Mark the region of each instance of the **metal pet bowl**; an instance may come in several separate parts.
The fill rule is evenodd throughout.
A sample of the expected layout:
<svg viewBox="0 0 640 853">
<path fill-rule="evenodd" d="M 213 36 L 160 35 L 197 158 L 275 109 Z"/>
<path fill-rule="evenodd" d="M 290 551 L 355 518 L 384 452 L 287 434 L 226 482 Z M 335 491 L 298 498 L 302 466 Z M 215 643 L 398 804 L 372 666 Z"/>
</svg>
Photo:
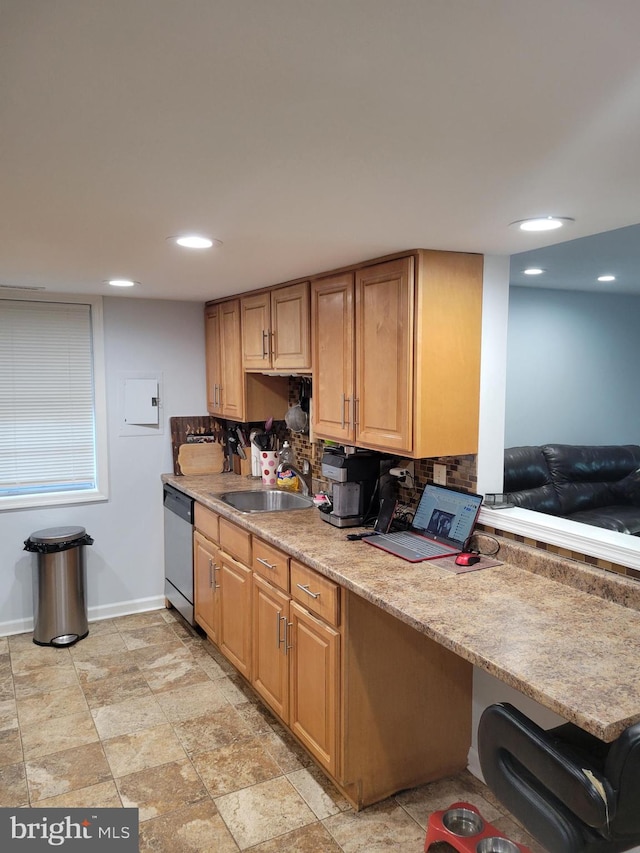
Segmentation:
<svg viewBox="0 0 640 853">
<path fill-rule="evenodd" d="M 453 834 L 462 837 L 469 837 L 480 833 L 484 827 L 484 823 L 480 815 L 474 811 L 466 808 L 455 808 L 446 811 L 442 817 L 442 822 L 445 828 Z M 491 848 L 481 851 L 478 847 L 478 853 L 489 853 Z"/>
<path fill-rule="evenodd" d="M 483 839 L 477 844 L 476 849 L 477 853 L 520 853 L 520 848 L 513 842 L 503 837 L 496 836 L 494 837 L 487 837 Z"/>
</svg>

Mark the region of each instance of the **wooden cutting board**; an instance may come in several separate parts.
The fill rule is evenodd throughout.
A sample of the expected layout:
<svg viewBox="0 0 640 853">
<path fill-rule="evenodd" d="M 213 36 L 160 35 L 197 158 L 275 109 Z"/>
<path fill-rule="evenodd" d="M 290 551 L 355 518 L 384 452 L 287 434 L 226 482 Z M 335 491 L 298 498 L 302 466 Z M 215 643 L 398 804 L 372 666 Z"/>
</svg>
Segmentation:
<svg viewBox="0 0 640 853">
<path fill-rule="evenodd" d="M 203 443 L 184 443 L 179 446 L 178 455 L 178 463 L 181 473 L 185 475 L 222 473 L 224 461 L 224 451 L 222 445 L 216 442 L 205 442 Z"/>
<path fill-rule="evenodd" d="M 219 444 L 223 442 L 223 431 L 219 423 L 212 416 L 171 417 L 170 421 L 173 465 L 174 474 L 179 475 L 183 473 L 178 463 L 178 454 L 181 445 L 193 441 L 193 436 L 199 436 L 203 434 L 214 435 Z"/>
</svg>

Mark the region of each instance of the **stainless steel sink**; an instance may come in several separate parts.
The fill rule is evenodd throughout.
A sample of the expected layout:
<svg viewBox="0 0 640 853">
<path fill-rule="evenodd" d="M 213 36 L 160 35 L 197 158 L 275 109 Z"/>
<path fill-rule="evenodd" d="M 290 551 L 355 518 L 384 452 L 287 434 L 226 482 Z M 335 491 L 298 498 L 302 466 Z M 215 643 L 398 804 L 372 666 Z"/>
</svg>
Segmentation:
<svg viewBox="0 0 640 853">
<path fill-rule="evenodd" d="M 286 511 L 298 509 L 308 509 L 313 507 L 313 502 L 311 497 L 288 491 L 274 489 L 272 490 L 257 490 L 233 491 L 212 495 L 239 511 L 244 513 Z"/>
</svg>

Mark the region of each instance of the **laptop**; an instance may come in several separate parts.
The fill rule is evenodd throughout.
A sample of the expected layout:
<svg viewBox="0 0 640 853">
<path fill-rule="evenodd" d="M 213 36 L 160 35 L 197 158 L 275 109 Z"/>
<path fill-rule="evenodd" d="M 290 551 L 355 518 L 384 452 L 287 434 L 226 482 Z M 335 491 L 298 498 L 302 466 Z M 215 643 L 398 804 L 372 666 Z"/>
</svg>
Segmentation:
<svg viewBox="0 0 640 853">
<path fill-rule="evenodd" d="M 409 530 L 401 532 L 378 534 L 362 539 L 368 544 L 386 551 L 410 562 L 417 562 L 455 555 L 465 550 L 465 544 L 471 535 L 483 500 L 481 495 L 459 491 L 430 483 L 425 487 Z"/>
</svg>

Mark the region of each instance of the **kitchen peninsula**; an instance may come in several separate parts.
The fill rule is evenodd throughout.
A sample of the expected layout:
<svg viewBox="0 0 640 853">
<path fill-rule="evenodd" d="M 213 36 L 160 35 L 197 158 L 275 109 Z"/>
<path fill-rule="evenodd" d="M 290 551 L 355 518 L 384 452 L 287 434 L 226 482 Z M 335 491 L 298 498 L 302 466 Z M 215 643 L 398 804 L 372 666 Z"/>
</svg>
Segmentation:
<svg viewBox="0 0 640 853">
<path fill-rule="evenodd" d="M 613 740 L 627 725 L 640 720 L 640 684 L 635 676 L 640 655 L 640 584 L 583 566 L 567 569 L 567 561 L 551 557 L 535 557 L 558 565 L 550 571 L 516 557 L 518 546 L 505 542 L 499 555 L 502 565 L 463 574 L 452 574 L 429 563 L 410 564 L 360 542 L 346 541 L 344 532 L 325 523 L 315 509 L 286 512 L 242 514 L 214 497 L 225 490 L 257 488 L 254 481 L 233 474 L 190 476 L 163 475 L 163 480 L 188 494 L 202 506 L 250 534 L 254 540 L 273 547 L 338 585 L 344 596 L 345 610 L 363 608 L 381 617 L 380 630 L 396 631 L 410 647 L 412 638 L 427 638 L 433 653 L 444 655 L 435 666 L 452 700 L 447 720 L 441 722 L 451 739 L 453 766 L 464 762 L 471 739 L 471 664 L 475 665 L 605 741 Z M 363 790 L 328 767 L 356 806 L 365 805 L 390 791 Z M 451 769 L 444 758 L 424 774 L 433 778 Z M 354 737 L 375 743 L 375 733 L 347 731 L 342 739 Z M 371 683 L 371 696 L 383 696 L 386 685 Z M 436 753 L 441 734 L 436 727 L 430 735 Z M 432 682 L 430 690 L 435 699 L 442 685 Z M 401 710 L 407 697 L 391 697 Z M 367 647 L 364 642 L 357 653 L 366 657 Z M 372 650 L 378 639 L 370 632 Z"/>
</svg>

